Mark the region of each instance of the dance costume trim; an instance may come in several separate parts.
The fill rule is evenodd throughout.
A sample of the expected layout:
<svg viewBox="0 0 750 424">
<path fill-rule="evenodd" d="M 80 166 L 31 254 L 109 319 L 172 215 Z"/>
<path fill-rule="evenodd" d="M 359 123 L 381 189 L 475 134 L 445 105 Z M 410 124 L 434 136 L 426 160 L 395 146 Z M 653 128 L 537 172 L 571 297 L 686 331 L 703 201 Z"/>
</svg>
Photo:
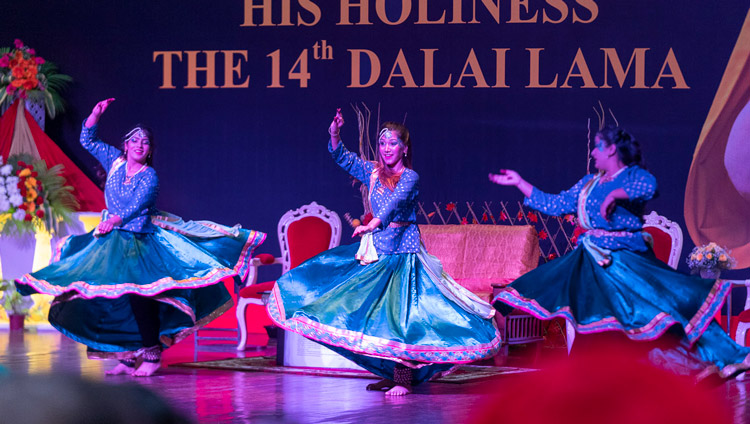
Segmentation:
<svg viewBox="0 0 750 424">
<path fill-rule="evenodd" d="M 204 287 L 217 283 L 225 278 L 234 277 L 236 272 L 227 268 L 217 268 L 205 277 L 197 277 L 181 280 L 175 280 L 169 276 L 147 284 L 138 284 L 128 283 L 108 285 L 91 285 L 84 281 L 76 281 L 65 287 L 54 285 L 44 280 L 39 280 L 27 274 L 17 279 L 16 281 L 29 286 L 38 292 L 55 296 L 59 296 L 71 291 L 77 291 L 80 295 L 67 300 L 78 298 L 90 299 L 100 297 L 112 299 L 117 298 L 124 294 L 136 294 L 146 296 L 154 296 L 171 289 L 187 289 Z"/>
<path fill-rule="evenodd" d="M 610 316 L 589 324 L 580 324 L 576 322 L 568 306 L 561 308 L 554 312 L 550 312 L 533 299 L 523 297 L 512 287 L 508 287 L 495 298 L 495 299 L 522 310 L 540 319 L 545 320 L 561 317 L 572 323 L 577 331 L 584 334 L 597 333 L 607 331 L 618 330 L 623 331 L 631 340 L 653 340 L 659 338 L 670 326 L 681 323 L 667 313 L 662 312 L 658 314 L 647 324 L 642 327 L 633 329 L 627 329 L 614 317 Z M 706 329 L 717 312 L 721 308 L 732 284 L 717 280 L 705 301 L 684 329 L 687 339 L 692 346 Z"/>
<path fill-rule="evenodd" d="M 499 334 L 495 328 L 496 336 L 491 343 L 472 346 L 456 346 L 448 348 L 429 346 L 410 345 L 367 335 L 326 325 L 303 316 L 296 316 L 286 320 L 280 292 L 276 285 L 270 297 L 267 307 L 270 316 L 274 323 L 283 328 L 324 344 L 343 348 L 356 353 L 400 362 L 409 361 L 432 363 L 466 363 L 492 356 L 499 350 L 501 342 Z"/>
</svg>

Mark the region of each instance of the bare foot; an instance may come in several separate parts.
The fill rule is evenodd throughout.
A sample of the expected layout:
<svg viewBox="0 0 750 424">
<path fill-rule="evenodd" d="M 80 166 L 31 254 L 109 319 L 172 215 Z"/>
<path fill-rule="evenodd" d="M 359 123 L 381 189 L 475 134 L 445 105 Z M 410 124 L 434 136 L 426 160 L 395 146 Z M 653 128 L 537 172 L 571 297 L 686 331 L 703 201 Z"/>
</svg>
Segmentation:
<svg viewBox="0 0 750 424">
<path fill-rule="evenodd" d="M 385 393 L 386 396 L 404 396 L 411 393 L 410 389 L 406 387 L 398 385 L 396 385 Z"/>
<path fill-rule="evenodd" d="M 134 367 L 130 367 L 126 365 L 123 363 L 119 363 L 115 367 L 109 370 L 105 371 L 105 375 L 121 375 L 123 374 L 132 375 L 135 370 Z"/>
<path fill-rule="evenodd" d="M 140 377 L 147 377 L 153 375 L 160 367 L 160 362 L 148 362 L 144 361 L 132 374 L 133 376 Z"/>
<path fill-rule="evenodd" d="M 388 379 L 384 379 L 376 383 L 366 385 L 366 390 L 371 391 L 381 391 L 384 389 L 392 389 L 397 384 L 393 381 Z"/>
</svg>

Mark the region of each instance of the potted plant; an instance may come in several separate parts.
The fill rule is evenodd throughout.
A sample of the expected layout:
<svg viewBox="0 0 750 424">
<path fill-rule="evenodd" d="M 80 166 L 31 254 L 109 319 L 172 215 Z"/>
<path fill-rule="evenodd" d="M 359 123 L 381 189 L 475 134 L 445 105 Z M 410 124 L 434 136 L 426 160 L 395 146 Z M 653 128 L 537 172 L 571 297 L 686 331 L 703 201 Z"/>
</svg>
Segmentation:
<svg viewBox="0 0 750 424">
<path fill-rule="evenodd" d="M 18 99 L 43 102 L 45 108 L 50 117 L 54 118 L 57 113 L 63 111 L 63 101 L 60 93 L 73 80 L 70 76 L 58 73 L 58 67 L 53 63 L 48 61 L 37 55 L 35 50 L 26 46 L 21 40 L 15 39 L 13 48 L 7 47 L 0 48 L 0 107 L 5 108 Z"/>
<path fill-rule="evenodd" d="M 35 303 L 30 296 L 23 296 L 17 291 L 13 280 L 2 280 L 0 283 L 0 291 L 2 291 L 2 305 L 6 312 L 9 320 L 9 327 L 11 331 L 19 330 L 23 330 L 24 326 L 24 321 L 30 309 Z"/>
<path fill-rule="evenodd" d="M 0 233 L 4 236 L 18 236 L 26 234 L 32 234 L 38 229 L 43 229 L 52 233 L 56 232 L 60 223 L 71 221 L 71 214 L 78 206 L 72 187 L 66 185 L 65 178 L 61 175 L 62 169 L 61 163 L 49 168 L 43 160 L 35 160 L 25 153 L 10 156 L 6 164 L 0 155 Z"/>
<path fill-rule="evenodd" d="M 687 259 L 687 263 L 693 273 L 699 273 L 702 278 L 713 279 L 719 279 L 721 270 L 734 268 L 735 260 L 730 255 L 730 251 L 720 246 L 713 242 L 709 244 L 695 247 Z"/>
</svg>

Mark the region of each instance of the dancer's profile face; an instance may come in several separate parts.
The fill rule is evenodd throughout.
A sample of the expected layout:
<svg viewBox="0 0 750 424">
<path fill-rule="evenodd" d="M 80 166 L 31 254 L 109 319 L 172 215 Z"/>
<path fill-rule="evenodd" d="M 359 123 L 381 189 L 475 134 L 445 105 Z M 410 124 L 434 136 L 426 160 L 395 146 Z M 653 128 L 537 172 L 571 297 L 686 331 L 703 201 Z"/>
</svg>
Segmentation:
<svg viewBox="0 0 750 424">
<path fill-rule="evenodd" d="M 595 148 L 591 151 L 591 156 L 594 160 L 594 164 L 597 169 L 602 170 L 606 162 L 609 158 L 613 157 L 616 152 L 614 152 L 615 148 L 614 144 L 608 144 L 606 140 L 601 138 L 598 135 L 595 139 Z"/>
<path fill-rule="evenodd" d="M 402 161 L 406 153 L 406 147 L 400 138 L 401 136 L 399 132 L 395 130 L 384 130 L 381 135 L 379 141 L 379 154 L 385 164 L 392 167 Z"/>
</svg>

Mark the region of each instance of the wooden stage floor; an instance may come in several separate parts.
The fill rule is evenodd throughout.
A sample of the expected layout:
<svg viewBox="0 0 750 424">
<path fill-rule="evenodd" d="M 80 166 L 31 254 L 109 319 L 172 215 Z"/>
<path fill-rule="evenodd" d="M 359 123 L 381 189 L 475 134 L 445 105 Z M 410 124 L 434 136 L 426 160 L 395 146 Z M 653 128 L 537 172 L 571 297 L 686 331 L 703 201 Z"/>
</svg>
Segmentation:
<svg viewBox="0 0 750 424">
<path fill-rule="evenodd" d="M 0 364 L 12 373 L 25 374 L 71 374 L 112 384 L 135 381 L 162 396 L 175 408 L 198 423 L 385 423 L 389 424 L 446 423 L 471 423 L 477 409 L 487 407 L 492 400 L 486 394 L 499 384 L 512 383 L 528 374 L 504 377 L 489 383 L 450 384 L 428 383 L 418 387 L 415 394 L 404 397 L 386 397 L 382 393 L 365 391 L 365 386 L 374 380 L 271 373 L 192 369 L 170 366 L 175 363 L 194 361 L 193 340 L 187 340 L 166 351 L 164 359 L 167 365 L 161 372 L 151 378 L 135 378 L 128 376 L 104 377 L 104 370 L 115 365 L 115 361 L 95 361 L 86 359 L 84 347 L 53 331 L 12 333 L 0 330 Z M 750 424 L 750 405 L 745 394 L 750 386 L 749 380 L 733 381 L 713 390 L 725 399 L 736 424 Z M 198 361 L 234 357 L 238 354 L 230 349 L 199 349 Z M 247 351 L 243 355 L 250 356 L 273 354 L 273 345 L 267 348 Z M 257 335 L 250 342 L 266 343 L 266 336 Z M 501 415 L 496 422 L 503 422 Z"/>
</svg>

